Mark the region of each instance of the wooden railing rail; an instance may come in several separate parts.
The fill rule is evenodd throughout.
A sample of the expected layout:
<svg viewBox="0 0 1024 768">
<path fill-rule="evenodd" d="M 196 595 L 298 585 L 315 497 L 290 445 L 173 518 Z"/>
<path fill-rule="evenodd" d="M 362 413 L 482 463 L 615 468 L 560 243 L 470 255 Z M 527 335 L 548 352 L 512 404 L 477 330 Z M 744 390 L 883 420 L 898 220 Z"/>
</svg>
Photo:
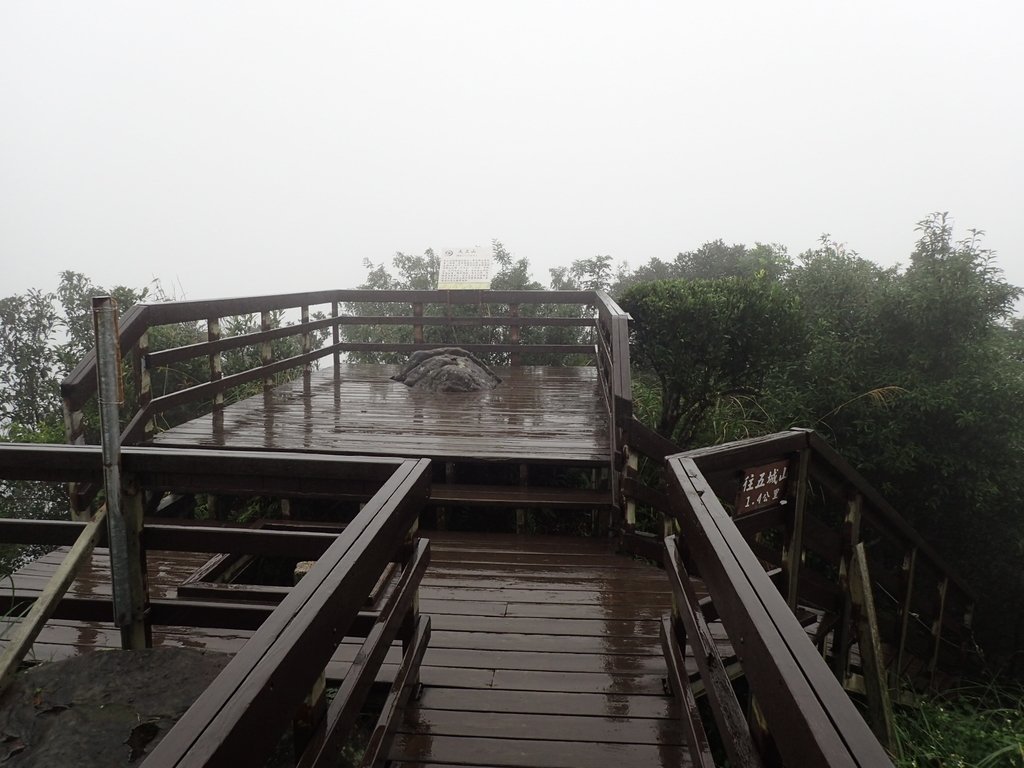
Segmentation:
<svg viewBox="0 0 1024 768">
<path fill-rule="evenodd" d="M 824 652 L 827 634 L 833 637 L 829 650 L 837 675 L 855 688 L 863 684 L 859 677 L 849 675 L 849 653 L 854 641 L 849 577 L 854 548 L 864 541 L 883 643 L 890 648 L 888 668 L 891 688 L 897 688 L 905 675 L 932 683 L 941 669 L 957 670 L 974 650 L 971 628 L 976 593 L 867 480 L 816 433 L 800 429 L 680 454 L 694 460 L 721 499 L 735 500 L 747 470 L 785 460 L 792 474 L 786 504 L 761 508 L 751 515 L 735 509 L 732 515 L 758 557 L 785 570 L 789 603 L 794 610 L 798 601 L 825 610 L 835 624 L 822 623 L 819 642 Z M 771 544 L 762 533 L 781 526 L 781 546 Z M 908 666 L 912 655 L 926 663 L 925 669 Z M 812 553 L 816 568 L 808 565 L 808 553 Z M 808 481 L 817 491 L 808 494 Z"/>
<path fill-rule="evenodd" d="M 219 419 L 232 397 L 245 396 L 301 372 L 308 388 L 310 371 L 322 358 L 332 358 L 337 367 L 344 353 L 384 355 L 387 360 L 404 359 L 410 352 L 457 344 L 476 354 L 511 363 L 571 358 L 584 361 L 597 356 L 597 343 L 605 344 L 606 367 L 603 382 L 610 408 L 628 414 L 628 318 L 607 296 L 590 291 L 398 291 L 334 290 L 279 295 L 135 305 L 121 319 L 119 339 L 123 357 L 131 362 L 133 387 L 128 388 L 121 442 L 131 446 L 154 436 L 159 420 L 169 425 L 197 416 L 197 406 Z M 70 444 L 86 443 L 87 405 L 96 391 L 96 358 L 91 351 L 62 384 L 67 438 Z M 83 520 L 99 486 L 72 486 L 72 517 Z M 226 337 L 230 317 L 258 318 L 258 328 Z M 397 340 L 383 341 L 362 330 L 369 327 L 404 328 Z M 592 335 L 560 334 L 530 335 L 531 329 L 593 329 Z M 458 329 L 508 329 L 498 334 L 469 334 L 460 345 Z M 288 311 L 291 324 L 274 328 L 274 313 Z M 451 332 L 431 336 L 431 329 L 451 328 Z M 172 333 L 162 329 L 177 324 L 186 324 Z"/>
<path fill-rule="evenodd" d="M 146 765 L 263 764 L 344 637 L 365 637 L 361 650 L 314 739 L 303 758 L 303 765 L 324 765 L 349 730 L 392 643 L 401 638 L 404 650 L 400 673 L 371 743 L 375 755 L 385 755 L 398 711 L 414 685 L 429 633 L 429 620 L 418 615 L 417 589 L 430 557 L 428 542 L 414 538 L 418 516 L 429 494 L 429 461 L 286 454 L 126 448 L 122 456 L 125 479 L 139 490 L 209 491 L 369 498 L 355 518 L 338 535 L 315 530 L 254 529 L 194 522 L 148 519 L 142 529 L 141 568 L 147 549 L 286 556 L 317 561 L 307 575 L 293 588 L 261 596 L 259 603 L 174 598 L 150 600 L 146 623 L 255 630 L 253 636 L 153 752 Z M 77 542 L 69 558 L 38 597 L 19 598 L 16 610 L 28 609 L 31 616 L 110 622 L 111 600 L 75 595 L 60 597 L 95 543 L 104 544 L 104 530 L 95 521 L 1 520 L 0 542 L 62 544 Z M 4 444 L 0 446 L 0 479 L 61 482 L 94 480 L 103 472 L 98 448 L 29 444 Z M 13 659 L 28 648 L 42 623 L 25 624 L 9 656 Z M 401 571 L 393 589 L 376 589 L 395 562 Z"/>
<path fill-rule="evenodd" d="M 803 628 L 692 459 L 679 456 L 668 459 L 673 514 L 682 534 L 666 538 L 666 565 L 671 573 L 675 603 L 673 627 L 678 643 L 688 640 L 696 655 L 718 728 L 733 765 L 756 766 L 778 753 L 783 765 L 818 767 L 859 766 L 863 768 L 892 765 L 889 756 L 813 646 Z M 719 660 L 716 665 L 713 641 L 706 652 L 701 630 L 702 618 L 693 596 L 683 561 L 694 562 L 738 656 L 754 700 L 749 709 L 757 715 L 752 725 L 745 719 Z"/>
</svg>

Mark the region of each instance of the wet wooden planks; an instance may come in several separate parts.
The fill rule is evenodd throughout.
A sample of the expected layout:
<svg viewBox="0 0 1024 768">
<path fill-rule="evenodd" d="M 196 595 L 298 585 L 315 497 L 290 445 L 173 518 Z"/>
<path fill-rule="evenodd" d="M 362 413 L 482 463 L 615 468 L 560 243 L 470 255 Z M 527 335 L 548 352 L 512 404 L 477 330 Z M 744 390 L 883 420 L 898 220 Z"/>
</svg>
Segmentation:
<svg viewBox="0 0 1024 768">
<path fill-rule="evenodd" d="M 545 766 L 549 768 L 688 764 L 685 742 L 674 701 L 664 691 L 665 666 L 658 639 L 658 619 L 671 608 L 667 581 L 660 571 L 611 553 L 608 542 L 598 540 L 431 532 L 433 561 L 421 589 L 421 611 L 431 614 L 435 630 L 424 663 L 429 667 L 448 663 L 473 674 L 435 684 L 425 677 L 423 695 L 407 712 L 390 754 L 394 766 Z"/>
<path fill-rule="evenodd" d="M 414 392 L 388 378 L 399 369 L 395 366 L 350 363 L 311 374 L 308 389 L 301 379 L 229 406 L 216 418 L 209 414 L 160 433 L 153 441 L 155 445 L 307 450 L 348 454 L 425 457 L 454 461 L 552 463 L 561 465 L 604 466 L 609 461 L 608 418 L 595 367 L 521 367 L 497 369 L 503 384 L 487 392 L 434 394 Z"/>
<path fill-rule="evenodd" d="M 431 615 L 434 628 L 421 672 L 424 693 L 407 713 L 391 752 L 396 765 L 549 766 L 686 765 L 687 757 L 675 702 L 663 692 L 665 669 L 658 638 L 657 619 L 670 609 L 669 585 L 661 571 L 612 553 L 610 542 L 593 539 L 423 532 L 432 539 L 433 559 L 420 590 L 421 611 Z M 35 660 L 57 659 L 119 645 L 119 632 L 109 623 L 51 620 L 34 646 Z M 154 626 L 154 645 L 178 645 L 236 653 L 252 633 L 242 630 Z M 208 559 L 203 554 L 149 553 L 150 584 L 156 594 L 173 599 L 178 584 Z M 59 550 L 36 561 L 14 576 L 15 589 L 24 594 L 40 588 L 61 557 Z M 76 594 L 109 595 L 109 564 L 104 550 L 97 550 L 83 582 L 72 587 Z M 345 639 L 327 668 L 328 679 L 341 679 L 357 652 L 359 640 Z M 396 671 L 398 648 L 388 656 L 378 680 L 389 683 Z"/>
</svg>

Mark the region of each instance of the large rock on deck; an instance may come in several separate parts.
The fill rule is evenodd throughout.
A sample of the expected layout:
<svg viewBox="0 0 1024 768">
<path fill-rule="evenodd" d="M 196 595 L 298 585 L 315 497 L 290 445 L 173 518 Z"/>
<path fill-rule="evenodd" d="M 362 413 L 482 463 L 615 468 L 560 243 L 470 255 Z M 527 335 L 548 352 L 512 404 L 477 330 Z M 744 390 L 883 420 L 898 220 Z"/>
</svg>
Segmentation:
<svg viewBox="0 0 1024 768">
<path fill-rule="evenodd" d="M 456 347 L 443 347 L 437 349 L 416 351 L 410 356 L 410 360 L 402 370 L 391 378 L 417 391 L 434 392 L 463 392 L 487 390 L 495 387 L 502 381 L 487 365 L 466 350 Z"/>
</svg>

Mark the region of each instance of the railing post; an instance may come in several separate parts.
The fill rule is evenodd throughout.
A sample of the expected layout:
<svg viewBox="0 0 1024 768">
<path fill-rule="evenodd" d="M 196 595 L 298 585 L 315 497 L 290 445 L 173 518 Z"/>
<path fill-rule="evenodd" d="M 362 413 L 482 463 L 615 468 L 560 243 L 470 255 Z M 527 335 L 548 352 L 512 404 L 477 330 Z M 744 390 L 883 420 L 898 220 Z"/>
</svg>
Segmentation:
<svg viewBox="0 0 1024 768">
<path fill-rule="evenodd" d="M 140 336 L 134 350 L 134 368 L 137 398 L 137 406 L 140 411 L 148 408 L 152 400 L 152 386 L 151 375 L 148 362 L 149 346 L 148 331 L 144 331 Z M 150 440 L 155 434 L 155 421 L 152 417 L 147 419 L 143 427 L 143 440 Z"/>
<path fill-rule="evenodd" d="M 860 542 L 855 546 L 850 569 L 850 595 L 856 610 L 856 636 L 859 648 L 869 724 L 876 735 L 886 748 L 892 750 L 897 743 L 894 734 L 893 714 L 891 700 L 886 682 L 874 599 L 864 544 Z"/>
<path fill-rule="evenodd" d="M 798 600 L 800 568 L 803 560 L 803 532 L 807 493 L 807 483 L 808 467 L 811 453 L 809 449 L 803 449 L 799 455 L 795 494 L 791 492 L 790 496 L 793 506 L 792 511 L 787 520 L 787 534 L 782 555 L 783 567 L 785 575 L 787 605 L 795 612 Z"/>
<path fill-rule="evenodd" d="M 890 686 L 895 692 L 900 690 L 900 678 L 903 668 L 909 624 L 912 614 L 912 610 L 917 553 L 917 547 L 913 547 L 905 553 L 901 571 L 901 582 L 903 589 L 903 594 L 899 612 L 899 637 L 895 663 L 892 666 L 890 677 Z"/>
<path fill-rule="evenodd" d="M 633 531 L 636 527 L 636 501 L 631 497 L 626 499 L 625 508 L 625 527 L 627 531 Z M 623 450 L 627 457 L 626 466 L 626 474 L 634 477 L 638 474 L 639 458 L 636 452 L 630 450 L 628 445 L 624 445 Z"/>
<path fill-rule="evenodd" d="M 265 341 L 260 344 L 261 360 L 262 366 L 268 366 L 273 362 L 272 345 L 271 341 Z M 261 311 L 261 332 L 267 332 L 272 329 L 271 318 L 271 314 L 268 310 Z M 273 386 L 273 378 L 270 376 L 265 376 L 263 380 L 264 390 L 270 390 Z"/>
<path fill-rule="evenodd" d="M 301 323 L 304 327 L 301 337 L 301 346 L 303 355 L 308 355 L 312 350 L 312 337 L 308 327 L 310 319 L 309 305 L 303 305 L 300 309 L 300 319 Z M 311 393 L 311 378 L 312 364 L 310 360 L 306 359 L 303 364 L 303 383 L 307 406 L 310 404 L 309 397 Z"/>
<path fill-rule="evenodd" d="M 309 305 L 303 305 L 300 309 L 301 322 L 304 328 L 301 338 L 302 340 L 302 354 L 309 354 L 312 349 L 312 338 L 308 326 L 310 319 Z M 304 371 L 309 372 L 312 365 L 308 362 L 304 366 Z"/>
<path fill-rule="evenodd" d="M 413 327 L 414 343 L 424 343 L 424 328 L 422 323 L 414 323 Z M 416 302 L 412 304 L 413 316 L 417 318 L 422 318 L 424 313 L 424 305 L 420 302 Z"/>
<path fill-rule="evenodd" d="M 844 522 L 844 532 L 843 551 L 839 569 L 839 579 L 842 603 L 839 619 L 834 631 L 832 649 L 832 668 L 840 683 L 845 686 L 848 668 L 848 658 L 851 642 L 852 604 L 850 590 L 850 571 L 854 548 L 860 541 L 860 534 L 862 511 L 862 496 L 858 491 L 847 502 L 847 511 Z"/>
<path fill-rule="evenodd" d="M 67 444 L 73 445 L 81 445 L 85 444 L 84 429 L 84 418 L 82 410 L 75 405 L 67 398 L 63 398 L 63 411 Z M 80 487 L 80 483 L 72 482 L 68 484 L 69 503 L 71 520 L 85 522 L 89 522 L 89 505 L 84 499 Z"/>
<path fill-rule="evenodd" d="M 934 681 L 942 639 L 942 630 L 947 596 L 949 584 L 949 579 L 948 575 L 944 575 L 938 585 L 939 604 L 937 614 L 933 622 L 931 630 L 932 638 L 932 651 L 929 666 L 929 672 L 930 684 L 934 685 Z"/>
<path fill-rule="evenodd" d="M 299 760 L 327 711 L 326 686 L 326 675 L 322 671 L 314 683 L 310 692 L 299 706 L 293 721 L 293 741 L 295 760 Z M 309 571 L 317 561 L 301 561 L 296 564 L 293 574 L 293 584 L 297 584 Z"/>
<path fill-rule="evenodd" d="M 336 321 L 332 326 L 332 341 L 334 346 L 333 359 L 333 364 L 335 372 L 337 378 L 340 368 L 340 352 L 337 347 L 340 343 L 340 328 Z M 332 301 L 331 316 L 337 321 L 339 314 L 339 301 Z"/>
<path fill-rule="evenodd" d="M 143 505 L 140 492 L 133 482 L 122 479 L 120 465 L 120 403 L 123 399 L 117 327 L 116 304 L 111 297 L 95 297 L 92 304 L 96 338 L 98 389 L 102 442 L 102 450 L 115 625 L 120 628 L 123 649 L 146 648 L 148 632 L 145 618 L 147 602 L 143 553 L 141 539 Z"/>
<path fill-rule="evenodd" d="M 510 344 L 517 345 L 521 343 L 520 326 L 517 322 L 510 324 L 509 338 Z M 521 365 L 521 354 L 518 352 L 512 352 L 510 356 L 510 366 L 517 367 Z M 509 314 L 513 318 L 519 318 L 519 304 L 509 304 Z"/>
<path fill-rule="evenodd" d="M 211 383 L 220 381 L 223 377 L 222 357 L 219 352 L 212 352 L 208 357 L 210 378 Z M 221 326 L 220 319 L 215 317 L 207 319 L 207 334 L 209 343 L 219 341 L 221 337 Z M 212 402 L 214 420 L 223 420 L 224 397 L 223 391 L 219 391 L 214 394 Z"/>
</svg>

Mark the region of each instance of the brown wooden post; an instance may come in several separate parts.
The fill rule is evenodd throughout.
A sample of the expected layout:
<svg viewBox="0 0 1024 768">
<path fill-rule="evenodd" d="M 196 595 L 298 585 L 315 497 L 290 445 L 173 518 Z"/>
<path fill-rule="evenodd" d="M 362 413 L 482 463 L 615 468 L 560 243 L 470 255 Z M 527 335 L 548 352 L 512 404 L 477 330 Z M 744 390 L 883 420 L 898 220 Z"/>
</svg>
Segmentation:
<svg viewBox="0 0 1024 768">
<path fill-rule="evenodd" d="M 312 337 L 308 327 L 310 319 L 309 305 L 303 305 L 300 309 L 300 319 L 301 323 L 304 327 L 301 337 L 301 350 L 303 355 L 308 355 L 312 350 Z M 307 407 L 311 404 L 310 396 L 311 394 L 311 382 L 312 362 L 307 359 L 303 365 L 303 386 Z"/>
<path fill-rule="evenodd" d="M 333 362 L 336 378 L 339 374 L 340 364 L 340 352 L 337 347 L 340 342 L 340 326 L 336 323 L 332 325 L 332 342 L 335 348 L 333 354 Z M 333 301 L 331 314 L 336 321 L 339 316 L 339 301 Z"/>
<path fill-rule="evenodd" d="M 122 478 L 121 506 L 126 538 L 128 566 L 127 572 L 131 606 L 131 614 L 123 619 L 125 623 L 119 623 L 123 649 L 139 649 L 152 647 L 152 636 L 149 618 L 149 602 L 146 557 L 143 541 L 144 495 L 134 477 L 125 474 Z"/>
<path fill-rule="evenodd" d="M 124 399 L 116 301 L 108 295 L 92 298 L 92 311 L 95 331 L 97 370 L 97 397 L 100 414 L 102 461 L 107 513 L 108 540 L 113 602 L 114 623 L 121 631 L 122 648 L 127 649 L 145 648 L 149 637 L 146 620 L 147 604 L 144 556 L 141 539 L 143 506 L 141 493 L 136 484 L 121 473 L 120 407 Z"/>
<path fill-rule="evenodd" d="M 424 328 L 422 323 L 414 323 L 413 327 L 414 343 L 424 343 Z M 420 301 L 412 304 L 413 315 L 417 318 L 422 318 L 424 313 L 424 305 Z"/>
<path fill-rule="evenodd" d="M 856 632 L 864 681 L 864 686 L 868 707 L 868 722 L 875 734 L 885 747 L 891 751 L 897 745 L 892 705 L 886 681 L 873 594 L 864 545 L 862 541 L 855 546 L 850 565 L 850 593 L 855 612 Z"/>
<path fill-rule="evenodd" d="M 785 576 L 787 604 L 795 612 L 797 606 L 799 587 L 799 574 L 803 559 L 803 533 L 807 491 L 807 482 L 808 468 L 811 454 L 810 450 L 806 449 L 799 454 L 795 493 L 790 493 L 791 511 L 787 519 L 787 534 L 782 553 L 782 565 Z"/>
<path fill-rule="evenodd" d="M 634 531 L 636 526 L 636 501 L 632 498 L 627 498 L 625 505 L 625 527 L 627 531 Z M 627 458 L 627 464 L 626 475 L 636 476 L 639 466 L 637 453 L 630 450 L 628 445 L 623 445 L 623 451 Z"/>
<path fill-rule="evenodd" d="M 210 382 L 219 382 L 223 377 L 222 355 L 218 352 L 212 352 L 208 357 L 210 378 Z M 209 343 L 219 341 L 221 337 L 221 324 L 219 318 L 208 318 L 207 323 L 207 334 Z M 224 409 L 224 395 L 222 390 L 214 394 L 212 407 L 215 415 Z"/>
<path fill-rule="evenodd" d="M 148 408 L 152 400 L 152 386 L 151 375 L 148 363 L 149 345 L 148 331 L 142 333 L 134 349 L 134 366 L 136 381 L 137 404 L 139 411 Z M 143 440 L 150 440 L 155 434 L 155 420 L 151 418 L 146 420 L 143 429 Z"/>
<path fill-rule="evenodd" d="M 944 575 L 938 585 L 939 603 L 938 613 L 933 621 L 931 630 L 932 638 L 932 650 L 929 665 L 930 684 L 934 684 L 935 674 L 937 670 L 938 659 L 942 641 L 942 629 L 949 583 L 949 579 L 948 575 Z"/>
<path fill-rule="evenodd" d="M 833 634 L 832 655 L 832 668 L 840 683 L 845 685 L 848 667 L 848 658 L 851 642 L 852 604 L 850 594 L 850 566 L 854 548 L 860 541 L 860 534 L 862 511 L 862 496 L 856 492 L 847 502 L 847 511 L 844 522 L 844 534 L 843 551 L 839 569 L 839 578 L 842 601 L 841 613 Z"/>
<path fill-rule="evenodd" d="M 272 344 L 269 340 L 260 343 L 261 361 L 263 366 L 269 366 L 273 361 Z M 265 310 L 261 312 L 261 331 L 266 332 L 272 330 L 271 319 L 271 313 Z M 264 389 L 269 391 L 273 386 L 273 379 L 270 375 L 263 379 Z"/>
<path fill-rule="evenodd" d="M 415 638 L 420 610 L 420 599 L 419 586 L 417 586 L 413 599 L 406 615 L 402 622 L 398 635 L 402 645 L 403 655 L 410 652 Z M 419 528 L 419 514 L 413 520 L 405 535 L 404 540 L 409 557 L 403 567 L 407 568 L 411 566 L 414 555 Z M 417 685 L 419 681 L 419 671 L 417 670 L 413 685 Z"/>
<path fill-rule="evenodd" d="M 891 670 L 890 685 L 893 690 L 898 692 L 901 684 L 900 677 L 902 673 L 906 647 L 906 643 L 912 611 L 917 553 L 917 548 L 913 547 L 905 553 L 901 573 L 901 583 L 903 591 L 899 614 L 900 625 L 898 645 L 895 662 Z"/>
<path fill-rule="evenodd" d="M 517 323 L 510 324 L 509 338 L 510 344 L 517 345 L 521 343 L 520 330 L 520 325 Z M 512 352 L 510 358 L 510 364 L 513 366 L 521 366 L 521 354 L 518 352 Z M 510 304 L 509 307 L 510 316 L 513 318 L 519 318 L 519 304 Z"/>
<path fill-rule="evenodd" d="M 295 759 L 299 760 L 316 730 L 326 714 L 327 708 L 325 672 L 321 672 L 314 683 L 310 692 L 299 706 L 293 721 L 293 743 Z M 293 574 L 293 583 L 297 584 L 309 571 L 317 561 L 301 561 L 296 564 Z"/>
<path fill-rule="evenodd" d="M 73 445 L 81 445 L 85 444 L 84 429 L 84 416 L 82 410 L 70 400 L 64 397 L 63 402 L 63 411 L 67 444 Z M 88 522 L 90 518 L 88 505 L 80 491 L 80 483 L 73 482 L 68 484 L 68 488 L 70 507 L 69 512 L 72 520 L 82 522 Z"/>
</svg>

